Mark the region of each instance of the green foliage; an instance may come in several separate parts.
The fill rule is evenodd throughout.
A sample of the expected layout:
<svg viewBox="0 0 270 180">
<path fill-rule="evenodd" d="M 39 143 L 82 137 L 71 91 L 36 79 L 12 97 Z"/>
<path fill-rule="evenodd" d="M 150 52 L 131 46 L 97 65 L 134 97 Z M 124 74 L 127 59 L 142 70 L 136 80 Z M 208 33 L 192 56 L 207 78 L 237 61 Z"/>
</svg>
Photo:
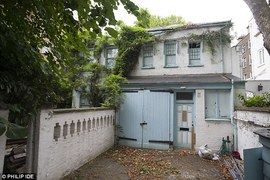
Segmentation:
<svg viewBox="0 0 270 180">
<path fill-rule="evenodd" d="M 249 107 L 270 107 L 270 93 L 264 93 L 261 95 L 256 95 L 252 97 L 248 98 L 246 98 L 242 95 L 238 95 L 239 98 L 242 102 L 244 106 Z"/>
<path fill-rule="evenodd" d="M 84 74 L 79 78 L 77 79 L 80 81 L 78 89 L 79 88 L 80 88 L 82 92 L 81 96 L 88 98 L 88 99 L 92 106 L 96 107 L 100 107 L 102 103 L 104 100 L 104 96 L 103 94 L 101 85 L 102 81 L 103 78 L 106 77 L 109 72 L 106 67 L 100 64 L 95 62 L 95 63 L 88 64 L 84 69 Z"/>
<path fill-rule="evenodd" d="M 177 25 L 182 26 L 186 25 L 186 21 L 180 16 L 171 15 L 166 17 L 162 17 L 154 15 L 151 15 L 147 9 L 145 9 L 141 8 L 139 11 L 138 21 L 136 21 L 135 25 L 141 27 L 146 28 L 159 27 L 173 25 Z"/>
<path fill-rule="evenodd" d="M 5 119 L 1 117 L 0 118 L 0 136 L 4 134 L 5 133 L 8 138 L 16 139 L 21 138 L 22 138 L 26 137 L 27 133 L 27 129 L 24 127 L 18 125 L 14 123 L 12 123 Z"/>
<path fill-rule="evenodd" d="M 205 42 L 209 49 L 209 50 L 213 56 L 215 54 L 217 46 L 222 45 L 226 45 L 230 43 L 231 43 L 231 38 L 232 38 L 229 34 L 228 29 L 232 27 L 232 24 L 228 24 L 227 26 L 222 29 L 218 31 L 209 31 L 205 32 L 202 34 L 201 35 L 191 34 L 191 36 L 189 36 L 189 40 L 194 41 L 200 41 Z"/>
<path fill-rule="evenodd" d="M 102 104 L 103 107 L 107 107 L 114 108 L 114 109 L 119 108 L 123 100 L 123 95 L 122 90 L 120 85 L 125 82 L 126 82 L 126 79 L 119 75 L 117 75 L 111 74 L 105 78 L 103 83 L 102 84 L 102 88 L 104 97 L 104 101 Z"/>
<path fill-rule="evenodd" d="M 114 69 L 114 74 L 119 74 L 125 77 L 127 77 L 129 73 L 133 70 L 134 67 L 137 63 L 141 48 L 144 44 L 150 43 L 154 41 L 154 37 L 150 34 L 144 29 L 139 27 L 135 27 L 123 26 L 119 34 L 119 35 L 115 41 L 115 44 L 118 48 L 118 54 L 116 58 L 116 63 Z"/>
<path fill-rule="evenodd" d="M 82 55 L 87 56 L 89 41 L 101 34 L 103 28 L 112 36 L 117 36 L 116 32 L 113 28 L 117 21 L 114 16 L 114 12 L 122 2 L 127 12 L 138 15 L 138 7 L 129 0 L 114 0 L 106 1 L 100 0 L 86 1 L 68 1 L 64 0 L 50 1 L 31 0 L 17 1 L 2 0 L 0 3 L 0 98 L 0 104 L 8 104 L 10 108 L 10 122 L 25 125 L 34 117 L 40 107 L 48 103 L 63 107 L 70 106 L 72 88 L 79 83 L 75 80 L 81 76 L 84 65 L 88 62 Z M 46 48 L 47 52 L 40 52 Z"/>
</svg>

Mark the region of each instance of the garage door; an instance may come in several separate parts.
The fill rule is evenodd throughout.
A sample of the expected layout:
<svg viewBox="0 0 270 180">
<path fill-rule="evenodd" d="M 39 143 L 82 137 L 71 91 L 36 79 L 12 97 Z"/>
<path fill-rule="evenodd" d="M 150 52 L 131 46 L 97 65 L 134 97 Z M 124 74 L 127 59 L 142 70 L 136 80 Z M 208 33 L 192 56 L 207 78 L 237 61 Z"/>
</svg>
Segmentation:
<svg viewBox="0 0 270 180">
<path fill-rule="evenodd" d="M 119 139 L 120 144 L 136 147 L 145 148 L 165 149 L 169 148 L 170 140 L 170 120 L 172 117 L 172 112 L 173 112 L 171 107 L 173 94 L 166 92 L 137 91 L 139 92 L 131 92 L 125 93 L 125 99 L 120 109 L 119 116 L 120 114 L 118 132 Z"/>
</svg>

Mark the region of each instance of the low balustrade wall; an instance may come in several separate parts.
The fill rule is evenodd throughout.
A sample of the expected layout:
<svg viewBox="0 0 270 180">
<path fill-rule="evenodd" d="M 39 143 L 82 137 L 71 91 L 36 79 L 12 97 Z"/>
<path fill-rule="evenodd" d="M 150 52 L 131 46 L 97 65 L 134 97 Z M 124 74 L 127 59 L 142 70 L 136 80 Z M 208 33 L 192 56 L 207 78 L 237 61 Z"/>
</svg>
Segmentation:
<svg viewBox="0 0 270 180">
<path fill-rule="evenodd" d="M 90 160 L 93 159 L 114 145 L 114 130 L 115 114 L 114 110 L 103 108 L 85 108 L 83 109 L 72 109 L 50 110 L 42 110 L 40 116 L 39 125 L 39 135 L 38 150 L 37 161 L 38 165 L 37 170 L 37 178 L 42 180 L 45 179 L 59 179 L 65 175 L 78 168 Z"/>
</svg>

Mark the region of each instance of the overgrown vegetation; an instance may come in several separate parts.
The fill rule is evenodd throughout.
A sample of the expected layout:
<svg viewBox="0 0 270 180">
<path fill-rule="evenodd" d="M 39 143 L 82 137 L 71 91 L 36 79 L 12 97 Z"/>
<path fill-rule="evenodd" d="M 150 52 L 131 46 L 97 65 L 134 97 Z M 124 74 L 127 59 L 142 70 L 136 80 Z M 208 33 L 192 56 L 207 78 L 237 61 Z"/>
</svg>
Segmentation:
<svg viewBox="0 0 270 180">
<path fill-rule="evenodd" d="M 79 78 L 77 76 L 77 90 L 81 91 L 81 95 L 86 98 L 87 98 L 91 105 L 96 107 L 103 106 L 103 107 L 118 108 L 123 100 L 123 94 L 121 88 L 122 83 L 126 82 L 126 78 L 129 74 L 134 68 L 137 63 L 140 54 L 141 48 L 144 44 L 151 43 L 155 38 L 144 29 L 139 27 L 131 27 L 123 25 L 120 30 L 119 35 L 115 38 L 107 36 L 102 37 L 97 39 L 95 45 L 93 45 L 95 54 L 95 58 L 98 60 L 102 51 L 106 49 L 107 46 L 113 45 L 117 47 L 118 51 L 117 55 L 113 69 L 109 69 L 102 65 L 96 62 L 86 65 L 83 71 Z"/>
<path fill-rule="evenodd" d="M 241 100 L 243 105 L 247 107 L 270 107 L 270 93 L 264 93 L 261 95 L 255 95 L 252 97 L 247 98 L 242 95 L 238 95 L 239 99 Z"/>
<path fill-rule="evenodd" d="M 114 74 L 118 74 L 127 77 L 129 73 L 133 70 L 134 66 L 137 64 L 140 53 L 141 47 L 146 44 L 154 41 L 154 37 L 148 33 L 145 29 L 139 27 L 135 27 L 123 26 L 118 37 L 115 42 L 115 44 L 118 48 L 118 54 L 116 59 L 116 63 L 114 69 Z"/>
<path fill-rule="evenodd" d="M 192 34 L 187 38 L 192 41 L 201 41 L 205 43 L 209 49 L 209 50 L 213 56 L 216 52 L 216 48 L 220 45 L 227 45 L 231 43 L 232 36 L 231 38 L 230 34 L 229 36 L 228 29 L 232 27 L 232 24 L 228 24 L 227 26 L 222 29 L 218 31 L 209 31 L 205 32 L 200 35 Z"/>
<path fill-rule="evenodd" d="M 176 25 L 183 26 L 187 24 L 185 20 L 180 16 L 171 15 L 166 17 L 162 17 L 154 15 L 151 15 L 149 11 L 147 9 L 141 8 L 139 11 L 138 19 L 135 23 L 136 26 L 146 28 L 160 27 L 172 25 Z"/>
<path fill-rule="evenodd" d="M 114 10 L 116 10 L 121 3 L 128 12 L 138 16 L 138 8 L 131 0 L 116 0 L 104 1 L 100 0 L 86 1 L 67 1 L 63 0 L 51 1 L 42 1 L 38 0 L 12 1 L 4 0 L 0 2 L 0 37 L 1 41 L 0 46 L 0 107 L 7 107 L 10 111 L 9 121 L 16 124 L 27 125 L 29 121 L 34 118 L 41 107 L 49 103 L 59 107 L 70 107 L 71 103 L 71 95 L 75 80 L 82 75 L 81 68 L 87 61 L 79 54 L 87 54 L 88 49 L 87 44 L 89 39 L 93 39 L 100 35 L 103 29 L 112 36 L 116 36 L 117 32 L 113 27 L 117 22 L 114 15 Z M 1 118 L 0 121 L 0 131 L 5 133 L 9 124 Z"/>
</svg>

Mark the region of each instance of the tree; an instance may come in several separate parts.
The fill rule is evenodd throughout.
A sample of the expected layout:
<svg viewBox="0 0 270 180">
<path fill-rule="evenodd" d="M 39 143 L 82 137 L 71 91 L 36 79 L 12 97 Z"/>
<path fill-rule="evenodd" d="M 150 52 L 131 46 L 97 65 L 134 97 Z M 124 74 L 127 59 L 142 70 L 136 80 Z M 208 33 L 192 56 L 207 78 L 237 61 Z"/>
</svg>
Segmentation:
<svg viewBox="0 0 270 180">
<path fill-rule="evenodd" d="M 18 0 L 13 1 L 5 0 L 0 1 L 0 96 L 0 104 L 7 104 L 10 110 L 13 123 L 26 125 L 29 119 L 31 120 L 41 106 L 48 103 L 57 104 L 61 103 L 64 107 L 66 103 L 66 97 L 70 97 L 71 90 L 73 85 L 74 75 L 79 73 L 81 65 L 85 64 L 88 60 L 83 56 L 87 56 L 87 42 L 92 39 L 101 34 L 102 28 L 114 37 L 117 33 L 113 27 L 117 22 L 114 15 L 114 11 L 122 3 L 126 10 L 130 13 L 138 16 L 138 7 L 129 0 L 85 0 L 81 1 L 69 0 L 45 1 L 47 0 L 26 0 L 22 1 Z M 4 122 L 0 120 L 0 128 L 3 127 Z"/>
<path fill-rule="evenodd" d="M 146 28 L 159 27 L 163 26 L 174 25 L 176 24 L 182 26 L 186 24 L 186 21 L 180 16 L 171 15 L 166 17 L 162 17 L 154 15 L 151 15 L 147 9 L 145 9 L 141 8 L 139 11 L 138 22 L 137 20 L 135 24 L 140 27 Z"/>
<path fill-rule="evenodd" d="M 266 0 L 244 0 L 250 9 L 252 13 L 257 25 L 258 25 L 259 29 L 263 36 L 264 44 L 264 45 L 270 55 L 270 7 Z"/>
</svg>

